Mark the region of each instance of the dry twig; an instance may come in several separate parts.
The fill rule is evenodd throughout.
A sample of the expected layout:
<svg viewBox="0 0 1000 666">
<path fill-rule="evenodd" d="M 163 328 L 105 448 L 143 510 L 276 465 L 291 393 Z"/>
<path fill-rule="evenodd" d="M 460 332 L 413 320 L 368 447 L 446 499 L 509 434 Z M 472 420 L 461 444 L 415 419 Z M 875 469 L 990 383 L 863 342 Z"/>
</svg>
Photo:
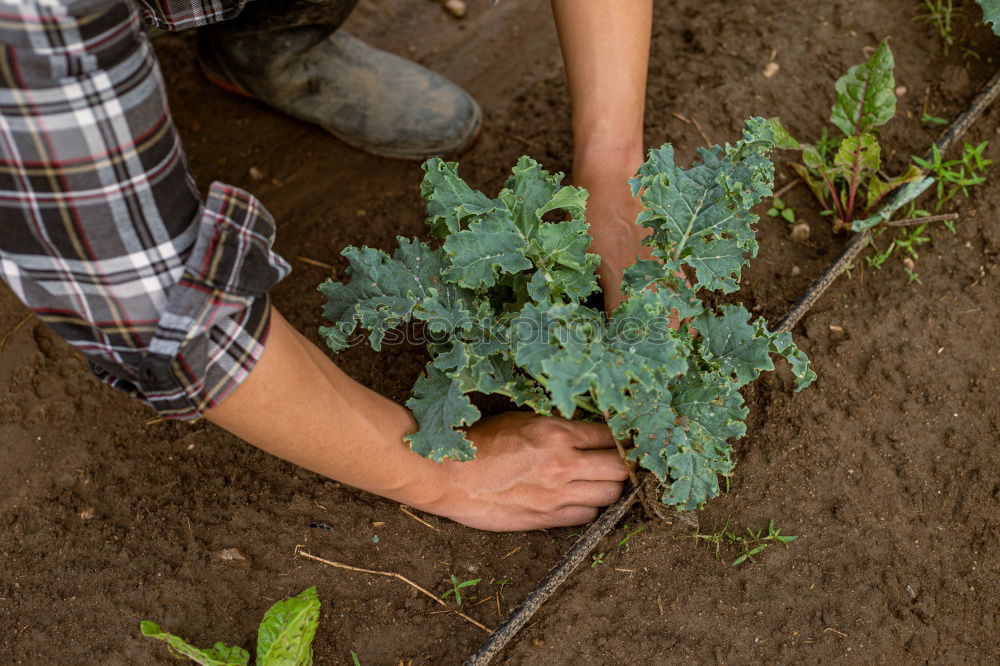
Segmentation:
<svg viewBox="0 0 1000 666">
<path fill-rule="evenodd" d="M 714 145 L 710 140 L 696 119 L 687 117 L 677 112 L 673 112 L 672 115 L 684 123 L 693 125 L 698 131 L 705 143 L 706 147 L 710 147 Z"/>
<path fill-rule="evenodd" d="M 779 198 L 794 188 L 803 181 L 799 177 L 795 176 L 790 182 L 786 183 L 779 188 L 772 196 L 772 198 Z"/>
<path fill-rule="evenodd" d="M 393 578 L 401 581 L 431 599 L 438 604 L 447 607 L 447 603 L 432 593 L 403 575 L 396 572 L 382 571 L 363 568 L 325 559 L 299 549 L 301 547 L 296 545 L 295 554 L 302 557 L 313 560 L 332 567 L 367 574 Z M 455 610 L 454 614 L 460 617 L 486 632 L 492 634 L 493 630 L 462 612 Z"/>
<path fill-rule="evenodd" d="M 400 504 L 400 511 L 418 522 L 435 531 L 441 532 L 441 530 L 422 519 L 415 514 L 406 507 Z"/>
<path fill-rule="evenodd" d="M 336 270 L 334 266 L 328 263 L 306 257 L 302 256 L 297 256 L 296 258 L 304 263 L 332 271 Z"/>
<path fill-rule="evenodd" d="M 9 331 L 0 339 L 0 351 L 2 351 L 5 345 L 13 335 L 29 321 L 32 317 L 34 313 L 28 313 Z"/>
</svg>

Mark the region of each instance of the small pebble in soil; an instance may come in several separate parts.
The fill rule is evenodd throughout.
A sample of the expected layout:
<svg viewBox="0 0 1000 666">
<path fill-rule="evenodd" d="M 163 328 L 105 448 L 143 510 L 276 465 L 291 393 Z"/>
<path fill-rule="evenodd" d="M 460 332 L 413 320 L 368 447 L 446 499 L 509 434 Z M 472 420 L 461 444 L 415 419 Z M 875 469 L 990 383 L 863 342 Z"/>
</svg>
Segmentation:
<svg viewBox="0 0 1000 666">
<path fill-rule="evenodd" d="M 94 507 L 87 507 L 78 514 L 80 519 L 87 521 L 92 519 L 96 516 L 96 512 Z"/>
<path fill-rule="evenodd" d="M 251 166 L 248 172 L 251 179 L 255 181 L 260 181 L 264 179 L 266 175 L 264 171 L 260 168 L 256 166 Z"/>
<path fill-rule="evenodd" d="M 327 523 L 320 521 L 312 521 L 309 525 L 310 528 L 314 528 L 326 530 L 333 530 L 333 527 Z"/>
<path fill-rule="evenodd" d="M 777 74 L 780 69 L 780 65 L 776 62 L 768 62 L 764 68 L 762 73 L 764 77 L 769 79 L 773 77 Z"/>
<path fill-rule="evenodd" d="M 464 0 L 448 0 L 443 3 L 444 9 L 453 16 L 457 18 L 463 18 L 467 12 L 467 7 Z"/>
<path fill-rule="evenodd" d="M 808 240 L 810 236 L 810 227 L 808 223 L 804 222 L 799 222 L 792 225 L 790 232 L 790 237 L 794 240 L 801 242 Z"/>
<path fill-rule="evenodd" d="M 212 553 L 211 560 L 216 563 L 236 568 L 249 568 L 251 564 L 250 560 L 239 548 L 228 548 Z"/>
<path fill-rule="evenodd" d="M 801 274 L 801 269 L 798 265 L 794 265 L 791 269 L 791 276 L 795 277 Z"/>
<path fill-rule="evenodd" d="M 897 87 L 896 86 L 895 92 L 897 96 L 897 97 L 901 97 L 905 95 L 908 91 L 907 87 L 902 85 Z"/>
</svg>

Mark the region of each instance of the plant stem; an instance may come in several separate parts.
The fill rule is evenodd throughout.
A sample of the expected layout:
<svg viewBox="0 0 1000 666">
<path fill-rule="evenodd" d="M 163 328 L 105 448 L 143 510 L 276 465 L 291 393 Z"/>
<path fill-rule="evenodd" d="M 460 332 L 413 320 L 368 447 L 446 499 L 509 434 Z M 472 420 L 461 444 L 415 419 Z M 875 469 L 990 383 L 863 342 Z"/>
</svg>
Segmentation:
<svg viewBox="0 0 1000 666">
<path fill-rule="evenodd" d="M 823 179 L 827 187 L 830 192 L 839 217 L 840 219 L 844 219 L 844 214 L 843 209 L 835 188 L 833 184 L 822 170 L 818 170 Z"/>
<path fill-rule="evenodd" d="M 616 447 L 629 475 L 629 479 L 633 487 L 639 487 L 639 483 L 634 471 L 632 461 L 629 460 L 622 444 L 616 437 L 612 436 Z M 610 414 L 606 411 L 602 413 L 606 422 L 610 421 Z"/>
</svg>

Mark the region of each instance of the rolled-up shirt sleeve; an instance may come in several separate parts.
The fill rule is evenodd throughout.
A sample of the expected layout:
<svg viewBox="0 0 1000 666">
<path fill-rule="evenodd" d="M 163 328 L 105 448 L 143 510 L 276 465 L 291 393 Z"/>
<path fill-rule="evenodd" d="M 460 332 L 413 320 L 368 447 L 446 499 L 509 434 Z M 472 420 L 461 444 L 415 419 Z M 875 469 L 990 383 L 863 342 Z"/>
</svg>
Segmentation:
<svg viewBox="0 0 1000 666">
<path fill-rule="evenodd" d="M 161 74 L 149 43 L 141 29 L 139 7 L 131 0 L 0 0 L 0 276 L 30 309 L 86 356 L 100 379 L 147 402 L 166 418 L 193 418 L 220 402 L 247 376 L 262 353 L 269 322 L 269 289 L 291 270 L 272 249 L 275 228 L 272 216 L 249 192 L 214 182 L 204 200 L 199 196 L 168 109 Z"/>
</svg>

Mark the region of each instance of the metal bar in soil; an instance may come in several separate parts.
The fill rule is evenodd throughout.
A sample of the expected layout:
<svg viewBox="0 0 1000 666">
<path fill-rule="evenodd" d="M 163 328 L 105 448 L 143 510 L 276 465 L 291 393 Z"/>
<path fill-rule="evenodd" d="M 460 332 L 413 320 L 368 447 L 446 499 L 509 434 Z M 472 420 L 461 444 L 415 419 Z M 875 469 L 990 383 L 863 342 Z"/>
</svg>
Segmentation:
<svg viewBox="0 0 1000 666">
<path fill-rule="evenodd" d="M 594 548 L 614 527 L 638 498 L 640 489 L 632 486 L 591 525 L 580 539 L 548 573 L 518 607 L 514 609 L 474 655 L 467 660 L 464 666 L 484 666 L 505 648 L 507 644 L 579 565 Z M 866 230 L 855 234 L 826 270 L 816 279 L 802 297 L 778 323 L 778 332 L 790 331 L 832 283 L 854 260 L 871 238 L 871 230 Z M 1000 70 L 998 70 L 972 101 L 966 111 L 956 118 L 935 144 L 940 152 L 944 153 L 956 143 L 1000 93 Z M 932 157 L 933 147 L 925 153 L 926 160 Z"/>
</svg>

